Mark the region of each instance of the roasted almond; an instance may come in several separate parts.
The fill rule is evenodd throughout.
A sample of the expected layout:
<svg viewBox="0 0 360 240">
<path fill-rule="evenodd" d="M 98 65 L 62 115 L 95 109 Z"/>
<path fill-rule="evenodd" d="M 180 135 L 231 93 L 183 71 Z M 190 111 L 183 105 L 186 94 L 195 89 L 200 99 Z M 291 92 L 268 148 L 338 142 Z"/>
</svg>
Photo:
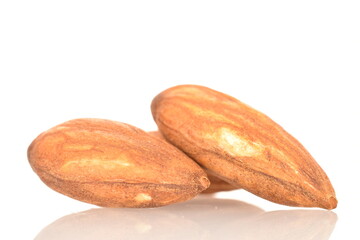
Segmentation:
<svg viewBox="0 0 360 240">
<path fill-rule="evenodd" d="M 271 201 L 289 206 L 318 207 L 329 209 L 335 208 L 337 204 L 334 190 L 326 174 L 302 145 L 281 127 L 265 115 L 234 98 L 206 87 L 190 85 L 183 85 L 167 89 L 154 98 L 151 107 L 154 119 L 159 129 L 167 140 L 179 148 L 203 167 L 230 183 Z"/>
<path fill-rule="evenodd" d="M 200 193 L 210 194 L 223 191 L 229 191 L 239 189 L 239 188 L 232 185 L 217 177 L 210 172 L 208 171 L 206 171 L 208 178 L 210 181 L 210 186 L 202 192 Z M 166 140 L 162 134 L 158 131 L 152 131 L 148 133 L 165 141 L 167 141 Z"/>
<path fill-rule="evenodd" d="M 28 158 L 31 166 L 45 184 L 56 191 L 78 200 L 106 207 L 156 207 L 187 200 L 192 198 L 209 186 L 209 181 L 204 171 L 192 160 L 175 147 L 158 139 L 139 129 L 130 125 L 109 120 L 95 119 L 76 119 L 61 124 L 39 135 L 31 144 L 28 150 Z"/>
</svg>

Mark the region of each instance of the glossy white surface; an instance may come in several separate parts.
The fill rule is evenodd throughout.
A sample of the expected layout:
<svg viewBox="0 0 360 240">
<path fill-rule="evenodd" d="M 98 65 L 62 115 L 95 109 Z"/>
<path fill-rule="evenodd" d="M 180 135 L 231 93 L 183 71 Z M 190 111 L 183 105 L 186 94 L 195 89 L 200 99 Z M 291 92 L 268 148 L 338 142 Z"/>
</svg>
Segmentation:
<svg viewBox="0 0 360 240">
<path fill-rule="evenodd" d="M 359 155 L 360 143 L 360 69 L 360 2 L 356 0 L 332 1 L 305 0 L 301 1 L 235 1 L 189 0 L 175 1 L 163 0 L 106 1 L 76 0 L 51 1 L 45 0 L 1 0 L 0 5 L 0 215 L 1 224 L 0 239 L 113 239 L 120 236 L 126 239 L 140 239 L 146 236 L 157 236 L 153 239 L 360 239 L 359 226 L 360 206 L 360 159 Z M 150 112 L 150 102 L 155 95 L 168 87 L 187 83 L 205 85 L 233 96 L 270 116 L 303 144 L 327 173 L 335 189 L 339 203 L 338 208 L 331 212 L 315 209 L 293 208 L 270 203 L 243 191 L 217 194 L 217 199 L 198 199 L 185 203 L 157 209 L 98 209 L 92 210 L 95 206 L 76 201 L 53 191 L 43 184 L 29 166 L 26 155 L 27 147 L 38 134 L 62 122 L 76 118 L 90 117 L 110 119 L 128 123 L 148 131 L 157 129 Z"/>
<path fill-rule="evenodd" d="M 48 225 L 37 235 L 36 240 L 65 240 L 72 239 L 83 240 L 108 239 L 207 239 L 284 239 L 300 240 L 307 239 L 328 240 L 335 226 L 338 216 L 333 212 L 321 210 L 284 210 L 267 212 L 255 206 L 240 201 L 227 199 L 217 199 L 206 197 L 192 200 L 185 203 L 154 209 L 117 209 L 101 208 L 93 209 L 65 216 Z"/>
</svg>

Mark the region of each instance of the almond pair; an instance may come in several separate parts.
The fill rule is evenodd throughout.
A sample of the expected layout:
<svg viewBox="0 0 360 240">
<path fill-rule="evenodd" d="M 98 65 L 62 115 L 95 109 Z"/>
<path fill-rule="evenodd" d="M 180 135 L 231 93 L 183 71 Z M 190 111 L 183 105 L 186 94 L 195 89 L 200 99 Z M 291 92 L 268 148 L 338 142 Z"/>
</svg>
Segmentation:
<svg viewBox="0 0 360 240">
<path fill-rule="evenodd" d="M 299 142 L 268 117 L 232 97 L 205 87 L 190 85 L 184 85 L 168 89 L 154 98 L 151 107 L 154 118 L 162 135 L 154 136 L 130 125 L 107 120 L 93 119 L 77 119 L 59 125 L 43 133 L 34 140 L 28 151 L 28 159 L 33 169 L 48 186 L 59 192 L 76 199 L 101 206 L 114 207 L 152 207 L 161 206 L 190 199 L 209 187 L 209 180 L 202 167 L 206 170 L 213 183 L 208 192 L 242 188 L 270 201 L 291 206 L 314 207 L 333 209 L 337 204 L 335 194 L 328 177 L 312 157 Z"/>
<path fill-rule="evenodd" d="M 206 171 L 208 178 L 210 181 L 210 185 L 208 188 L 201 192 L 203 194 L 210 194 L 223 191 L 229 191 L 234 190 L 239 188 L 237 187 L 236 187 L 221 179 L 215 176 L 215 175 L 208 171 Z M 159 131 L 151 131 L 153 132 L 148 132 L 152 135 L 165 141 L 167 141 Z"/>
</svg>

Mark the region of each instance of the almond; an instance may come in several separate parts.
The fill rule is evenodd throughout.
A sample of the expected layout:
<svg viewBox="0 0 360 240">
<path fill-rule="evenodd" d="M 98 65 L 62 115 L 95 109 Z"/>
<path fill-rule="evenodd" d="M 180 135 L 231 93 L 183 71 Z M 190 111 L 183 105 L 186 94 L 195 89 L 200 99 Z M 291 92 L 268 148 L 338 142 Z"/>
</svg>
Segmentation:
<svg viewBox="0 0 360 240">
<path fill-rule="evenodd" d="M 154 98 L 151 106 L 154 119 L 165 138 L 183 151 L 202 166 L 226 181 L 273 202 L 290 206 L 313 207 L 319 207 L 327 209 L 332 209 L 338 206 L 334 190 L 326 174 L 302 145 L 293 137 L 277 124 L 265 115 L 234 98 L 206 87 L 190 85 L 183 85 L 174 87 L 164 91 Z"/>
<path fill-rule="evenodd" d="M 229 191 L 233 190 L 238 189 L 238 188 L 222 180 L 214 175 L 209 171 L 206 171 L 208 178 L 210 181 L 210 186 L 202 192 L 200 193 L 210 194 L 223 191 Z M 150 134 L 165 141 L 167 141 L 166 140 L 162 134 L 158 131 L 152 131 L 148 133 Z"/>
<path fill-rule="evenodd" d="M 76 119 L 61 124 L 41 134 L 33 141 L 28 150 L 28 158 L 31 166 L 45 184 L 56 191 L 78 200 L 106 207 L 156 207 L 187 200 L 192 198 L 209 186 L 209 181 L 204 171 L 192 160 L 175 147 L 158 139 L 139 129 L 130 125 L 109 120 L 95 119 Z"/>
<path fill-rule="evenodd" d="M 205 170 L 210 181 L 210 187 L 201 192 L 203 194 L 211 194 L 219 192 L 236 190 L 240 188 L 233 185 L 217 177 L 211 173 L 210 172 L 209 170 Z"/>
</svg>

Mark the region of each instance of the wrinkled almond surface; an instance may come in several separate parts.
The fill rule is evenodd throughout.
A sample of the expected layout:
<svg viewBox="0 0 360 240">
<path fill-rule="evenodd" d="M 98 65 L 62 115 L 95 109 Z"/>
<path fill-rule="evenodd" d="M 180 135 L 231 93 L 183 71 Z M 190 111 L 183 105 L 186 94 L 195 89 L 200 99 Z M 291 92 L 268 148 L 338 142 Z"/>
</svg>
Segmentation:
<svg viewBox="0 0 360 240">
<path fill-rule="evenodd" d="M 239 188 L 237 187 L 236 187 L 222 180 L 214 175 L 208 171 L 206 171 L 208 178 L 210 181 L 210 186 L 202 192 L 201 193 L 209 194 L 224 191 L 229 191 L 234 190 Z M 159 131 L 152 131 L 148 133 L 163 140 L 165 141 L 167 141 Z"/>
<path fill-rule="evenodd" d="M 183 85 L 168 89 L 156 96 L 152 103 L 152 112 L 159 129 L 167 140 L 179 148 L 205 168 L 210 170 L 222 179 L 268 200 L 285 205 L 309 207 L 319 207 L 327 209 L 336 208 L 337 202 L 333 188 L 326 174 L 301 144 L 277 124 L 265 115 L 234 98 L 206 87 L 190 85 Z"/>
<path fill-rule="evenodd" d="M 28 159 L 33 169 L 39 176 L 43 182 L 53 189 L 70 197 L 86 202 L 107 207 L 156 207 L 187 200 L 192 198 L 208 187 L 209 182 L 204 171 L 192 160 L 172 145 L 164 142 L 135 127 L 126 124 L 108 120 L 94 119 L 76 119 L 61 124 L 41 134 L 33 141 L 28 150 Z"/>
</svg>

